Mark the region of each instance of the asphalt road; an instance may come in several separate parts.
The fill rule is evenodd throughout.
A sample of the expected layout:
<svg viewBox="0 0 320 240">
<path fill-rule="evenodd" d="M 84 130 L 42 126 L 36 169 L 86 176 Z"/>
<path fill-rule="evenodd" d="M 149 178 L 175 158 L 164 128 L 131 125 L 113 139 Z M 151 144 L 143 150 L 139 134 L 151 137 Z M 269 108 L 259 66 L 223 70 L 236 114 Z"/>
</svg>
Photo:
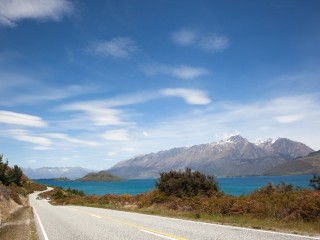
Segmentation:
<svg viewBox="0 0 320 240">
<path fill-rule="evenodd" d="M 291 234 L 287 234 L 221 225 L 196 222 L 163 217 L 118 211 L 88 207 L 72 206 L 53 206 L 46 200 L 36 200 L 37 193 L 30 194 L 30 205 L 33 207 L 39 239 L 46 240 L 96 240 L 100 240 L 104 239 L 113 240 L 162 240 L 166 239 L 185 240 L 185 239 L 204 240 L 284 240 L 320 239 L 316 237 L 299 236 Z"/>
</svg>

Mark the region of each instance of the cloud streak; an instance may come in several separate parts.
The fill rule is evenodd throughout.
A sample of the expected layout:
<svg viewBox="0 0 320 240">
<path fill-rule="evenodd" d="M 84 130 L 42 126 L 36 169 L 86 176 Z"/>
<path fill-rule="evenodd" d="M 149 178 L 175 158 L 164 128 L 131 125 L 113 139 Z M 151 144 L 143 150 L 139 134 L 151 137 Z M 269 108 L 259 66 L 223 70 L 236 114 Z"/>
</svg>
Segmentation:
<svg viewBox="0 0 320 240">
<path fill-rule="evenodd" d="M 78 145 L 82 145 L 91 147 L 100 146 L 101 144 L 96 142 L 90 141 L 85 141 L 80 139 L 74 138 L 71 137 L 66 134 L 60 133 L 48 133 L 44 135 L 50 138 L 62 140 L 70 143 Z"/>
<path fill-rule="evenodd" d="M 158 64 L 160 65 L 148 65 L 143 67 L 143 70 L 146 74 L 151 75 L 167 75 L 185 80 L 190 80 L 204 76 L 209 74 L 209 70 L 206 69 L 202 67 L 184 66 L 186 65 L 176 66 L 170 66 L 164 65 Z"/>
<path fill-rule="evenodd" d="M 216 52 L 221 51 L 227 49 L 230 45 L 230 40 L 227 36 L 223 35 L 213 34 L 201 34 L 198 32 L 193 30 L 187 29 L 182 29 L 177 31 L 172 34 L 172 38 L 173 42 L 180 46 L 185 47 L 190 46 L 194 46 L 201 49 L 202 50 L 208 52 Z"/>
<path fill-rule="evenodd" d="M 197 33 L 194 31 L 193 31 L 186 29 L 182 29 L 178 31 L 174 33 L 173 32 L 172 38 L 174 42 L 182 46 L 189 46 L 195 44 L 199 37 Z"/>
<path fill-rule="evenodd" d="M 187 103 L 193 105 L 205 105 L 210 103 L 211 101 L 207 95 L 206 92 L 199 90 L 195 89 L 175 88 L 167 88 L 169 89 L 164 89 L 160 91 L 163 95 L 168 96 L 179 97 L 183 98 L 186 102 Z"/>
<path fill-rule="evenodd" d="M 73 6 L 71 2 L 66 0 L 30 0 L 26 1 L 14 0 L 0 0 L 0 6 L 1 4 L 0 13 L 0 25 L 11 27 L 17 26 L 17 22 L 25 19 L 48 20 L 52 20 L 56 21 L 60 20 L 63 16 L 71 14 L 73 11 Z"/>
<path fill-rule="evenodd" d="M 130 139 L 128 135 L 128 134 L 127 130 L 123 129 L 117 129 L 115 130 L 107 131 L 101 135 L 101 137 L 107 140 L 116 141 L 121 141 L 119 142 L 125 141 L 129 141 Z"/>
<path fill-rule="evenodd" d="M 12 136 L 15 139 L 19 141 L 22 141 L 31 143 L 37 145 L 39 145 L 34 148 L 37 150 L 42 150 L 49 149 L 49 146 L 52 145 L 52 141 L 49 139 L 44 137 L 32 135 L 29 131 L 21 129 L 12 129 L 8 131 Z"/>
<path fill-rule="evenodd" d="M 138 50 L 138 47 L 136 43 L 131 39 L 127 37 L 118 37 L 112 39 L 108 41 L 101 42 L 92 44 L 88 49 L 88 52 L 93 54 L 96 55 L 105 57 L 122 58 L 129 58 L 132 54 Z"/>
<path fill-rule="evenodd" d="M 41 118 L 40 117 L 31 115 L 14 112 L 8 111 L 0 111 L 0 122 L 3 123 L 10 125 L 18 125 L 30 127 L 45 127 L 49 125 Z"/>
</svg>

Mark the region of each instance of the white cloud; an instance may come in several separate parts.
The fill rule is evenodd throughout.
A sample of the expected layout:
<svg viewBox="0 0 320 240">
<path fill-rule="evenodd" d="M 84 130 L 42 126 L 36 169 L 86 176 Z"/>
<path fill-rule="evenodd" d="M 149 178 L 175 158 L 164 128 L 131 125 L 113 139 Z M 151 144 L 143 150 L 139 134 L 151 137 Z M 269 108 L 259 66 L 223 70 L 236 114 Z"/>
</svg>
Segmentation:
<svg viewBox="0 0 320 240">
<path fill-rule="evenodd" d="M 114 38 L 109 41 L 102 42 L 93 44 L 89 47 L 89 52 L 93 53 L 94 54 L 106 57 L 123 58 L 127 58 L 131 55 L 136 51 L 138 50 L 138 47 L 136 43 L 131 39 L 127 37 L 116 37 L 118 38 Z"/>
<path fill-rule="evenodd" d="M 48 133 L 44 135 L 47 136 L 50 138 L 58 139 L 63 140 L 70 143 L 78 144 L 88 146 L 97 146 L 102 145 L 96 142 L 89 141 L 85 141 L 80 139 L 73 138 L 67 135 L 68 134 L 56 133 Z"/>
<path fill-rule="evenodd" d="M 131 147 L 126 147 L 121 149 L 126 152 L 131 152 L 135 151 L 135 148 Z"/>
<path fill-rule="evenodd" d="M 208 52 L 212 52 L 221 51 L 228 48 L 230 45 L 230 40 L 227 36 L 214 34 L 201 34 L 193 30 L 187 29 L 182 29 L 173 33 L 172 38 L 175 43 L 181 46 L 194 46 Z"/>
<path fill-rule="evenodd" d="M 78 102 L 66 105 L 60 107 L 59 110 L 68 111 L 81 111 L 86 113 L 86 117 L 90 121 L 96 126 L 100 126 L 119 125 L 123 124 L 123 122 L 121 118 L 122 111 L 117 109 L 109 108 L 102 106 L 103 102 L 101 101 L 93 102 L 95 101 L 90 101 L 86 102 Z M 85 116 L 81 116 L 82 119 Z"/>
<path fill-rule="evenodd" d="M 178 31 L 174 33 L 173 32 L 172 38 L 174 42 L 182 46 L 187 46 L 191 45 L 195 43 L 198 37 L 196 32 L 191 30 L 185 29 L 183 29 Z"/>
<path fill-rule="evenodd" d="M 6 106 L 21 105 L 41 104 L 45 101 L 57 101 L 62 99 L 66 99 L 72 97 L 91 93 L 97 90 L 97 89 L 89 85 L 75 85 L 61 86 L 57 88 L 53 86 L 49 86 L 45 84 L 39 80 L 32 77 L 21 74 L 10 73 L 6 72 L 5 73 L 1 72 L 0 75 L 0 82 L 4 84 L 0 84 L 0 90 L 2 93 L 0 97 L 0 105 Z M 15 93 L 19 92 L 19 94 Z M 12 97 L 14 94 L 14 98 Z"/>
<path fill-rule="evenodd" d="M 301 115 L 283 115 L 279 116 L 276 116 L 275 119 L 277 121 L 280 123 L 291 123 L 299 121 L 303 119 L 303 116 Z"/>
<path fill-rule="evenodd" d="M 150 136 L 148 132 L 147 131 L 143 131 L 142 133 L 144 137 L 149 137 Z"/>
<path fill-rule="evenodd" d="M 101 135 L 102 138 L 113 141 L 126 141 L 130 140 L 128 134 L 127 130 L 123 129 L 118 129 L 116 130 L 106 131 L 105 133 Z"/>
<path fill-rule="evenodd" d="M 0 0 L 0 25 L 8 26 L 12 27 L 16 26 L 16 22 L 26 19 L 39 19 L 43 20 L 43 19 L 47 20 L 48 19 L 57 21 L 61 19 L 65 15 L 72 13 L 73 7 L 70 1 L 66 0 L 25 0 L 27 1 L 21 0 Z"/>
<path fill-rule="evenodd" d="M 40 146 L 36 146 L 31 149 L 35 150 L 42 151 L 50 150 L 51 148 L 52 147 Z"/>
<path fill-rule="evenodd" d="M 32 160 L 27 160 L 28 163 L 36 163 L 37 161 L 38 160 L 30 159 Z"/>
<path fill-rule="evenodd" d="M 190 80 L 196 78 L 209 74 L 209 71 L 206 69 L 201 67 L 183 66 L 177 66 L 173 67 L 164 65 L 151 65 L 143 67 L 143 70 L 146 74 L 153 75 L 163 74 L 168 75 L 182 79 L 186 80 Z"/>
<path fill-rule="evenodd" d="M 115 152 L 108 152 L 107 155 L 108 156 L 112 157 L 117 155 L 117 153 Z"/>
<path fill-rule="evenodd" d="M 39 146 L 36 147 L 44 148 L 42 147 L 48 148 L 52 143 L 50 139 L 44 137 L 32 135 L 29 131 L 21 129 L 12 129 L 7 131 L 10 133 L 10 136 L 17 140 L 32 143 Z"/>
<path fill-rule="evenodd" d="M 15 125 L 19 125 L 33 127 L 44 127 L 48 125 L 45 121 L 43 121 L 41 117 L 30 115 L 13 112 L 7 111 L 0 111 L 0 122 L 2 123 Z"/>
<path fill-rule="evenodd" d="M 188 104 L 195 105 L 205 105 L 210 103 L 211 101 L 208 97 L 206 93 L 206 92 L 199 90 L 195 89 L 175 88 L 167 88 L 169 89 L 165 89 L 161 90 L 161 93 L 166 96 L 170 96 L 179 97 L 183 98 Z"/>
<path fill-rule="evenodd" d="M 199 47 L 200 47 L 204 50 L 212 51 L 212 52 L 216 51 L 220 51 L 225 49 L 229 47 L 230 43 L 230 41 L 228 37 L 224 36 L 212 35 L 213 36 L 209 36 L 203 37 L 199 43 Z"/>
</svg>

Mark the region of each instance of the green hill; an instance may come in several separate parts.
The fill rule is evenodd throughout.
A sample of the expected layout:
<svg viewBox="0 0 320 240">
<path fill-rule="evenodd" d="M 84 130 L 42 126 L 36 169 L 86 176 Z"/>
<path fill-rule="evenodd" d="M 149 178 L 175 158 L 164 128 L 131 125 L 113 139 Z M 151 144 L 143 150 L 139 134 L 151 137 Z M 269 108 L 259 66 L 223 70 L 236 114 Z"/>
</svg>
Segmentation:
<svg viewBox="0 0 320 240">
<path fill-rule="evenodd" d="M 120 178 L 111 174 L 106 171 L 99 171 L 101 172 L 94 173 L 90 173 L 81 178 L 77 179 L 77 181 L 119 181 L 124 180 Z"/>
<path fill-rule="evenodd" d="M 290 175 L 309 174 L 320 173 L 320 149 L 319 151 L 313 152 L 308 155 L 304 157 L 300 157 L 286 162 L 286 163 L 279 165 L 266 172 L 265 175 Z"/>
</svg>

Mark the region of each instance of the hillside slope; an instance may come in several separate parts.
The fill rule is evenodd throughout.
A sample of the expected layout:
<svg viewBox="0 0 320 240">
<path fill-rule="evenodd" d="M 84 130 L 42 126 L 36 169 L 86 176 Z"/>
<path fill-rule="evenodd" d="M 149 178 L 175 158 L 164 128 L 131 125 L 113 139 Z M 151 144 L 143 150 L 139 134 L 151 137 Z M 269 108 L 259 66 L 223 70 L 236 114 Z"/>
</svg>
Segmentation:
<svg viewBox="0 0 320 240">
<path fill-rule="evenodd" d="M 109 173 L 106 171 L 102 171 L 95 173 L 97 172 L 90 173 L 85 176 L 81 178 L 77 179 L 77 181 L 118 181 L 122 180 L 122 179 Z"/>
<path fill-rule="evenodd" d="M 264 174 L 268 175 L 288 175 L 307 174 L 311 174 L 320 173 L 320 151 L 316 151 L 318 152 L 313 152 L 304 157 L 299 157 L 271 169 Z"/>
</svg>

